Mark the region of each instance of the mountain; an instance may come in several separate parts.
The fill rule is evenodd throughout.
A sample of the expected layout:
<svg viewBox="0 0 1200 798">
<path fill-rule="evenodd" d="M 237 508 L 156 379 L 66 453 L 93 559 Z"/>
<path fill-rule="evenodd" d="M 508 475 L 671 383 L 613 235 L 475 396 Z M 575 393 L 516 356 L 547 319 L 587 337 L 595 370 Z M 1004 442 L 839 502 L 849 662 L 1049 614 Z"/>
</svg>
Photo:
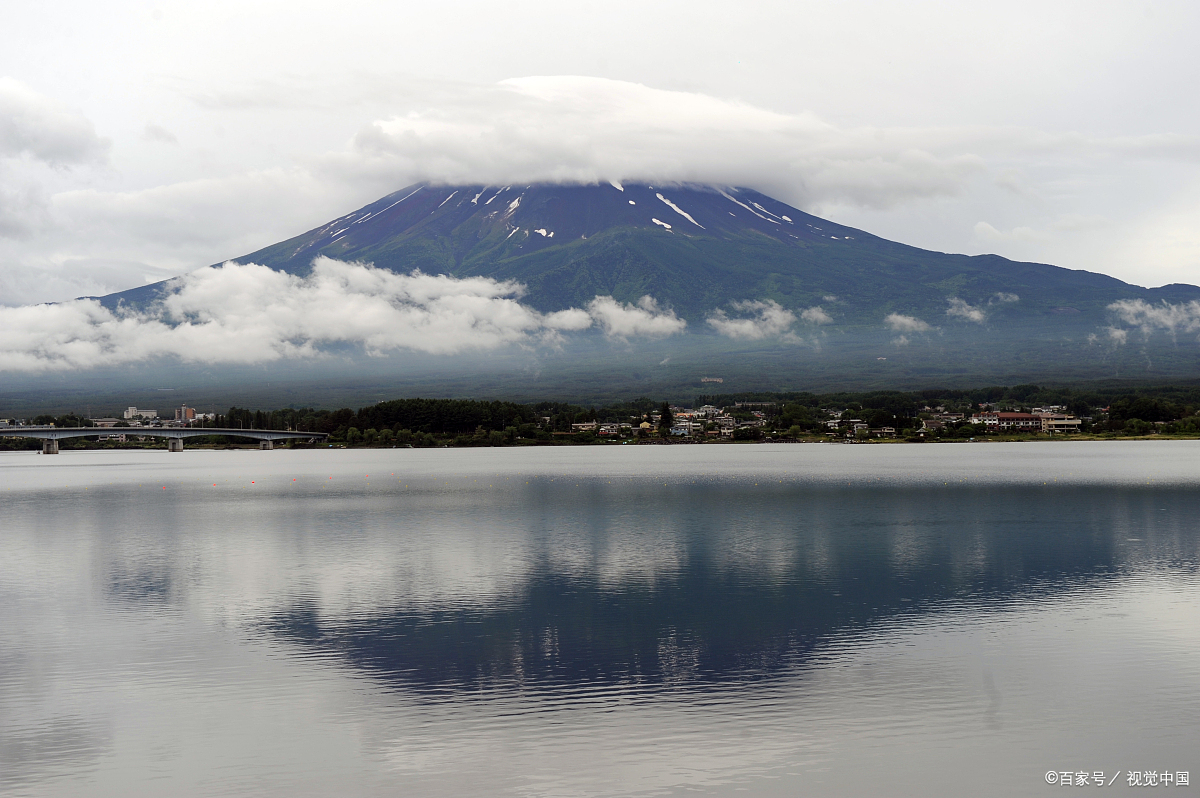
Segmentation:
<svg viewBox="0 0 1200 798">
<path fill-rule="evenodd" d="M 1200 288 L 1186 284 L 1147 289 L 1100 274 L 1002 258 L 929 252 L 818 218 L 753 190 L 693 185 L 432 185 L 412 185 L 306 233 L 235 259 L 303 276 L 318 256 L 371 263 L 390 270 L 519 281 L 527 289 L 521 301 L 543 312 L 584 306 L 599 295 L 631 303 L 648 294 L 688 322 L 687 334 L 619 351 L 597 344 L 598 332 L 578 336 L 563 356 L 539 354 L 536 364 L 520 367 L 578 396 L 595 395 L 595 386 L 621 384 L 620 392 L 650 390 L 656 379 L 673 390 L 696 390 L 701 374 L 721 373 L 726 390 L 909 386 L 1112 378 L 1173 379 L 1199 376 L 1196 341 L 1175 335 L 1189 325 L 1156 321 L 1155 307 L 1199 313 Z M 739 301 L 774 302 L 795 316 L 794 334 L 725 338 L 707 320 Z M 148 304 L 166 289 L 162 283 L 100 298 L 106 306 Z M 1141 302 L 1142 320 L 1113 312 L 1117 302 Z M 453 390 L 472 394 L 469 374 Z M 509 384 L 528 387 L 528 380 L 516 375 Z"/>
</svg>

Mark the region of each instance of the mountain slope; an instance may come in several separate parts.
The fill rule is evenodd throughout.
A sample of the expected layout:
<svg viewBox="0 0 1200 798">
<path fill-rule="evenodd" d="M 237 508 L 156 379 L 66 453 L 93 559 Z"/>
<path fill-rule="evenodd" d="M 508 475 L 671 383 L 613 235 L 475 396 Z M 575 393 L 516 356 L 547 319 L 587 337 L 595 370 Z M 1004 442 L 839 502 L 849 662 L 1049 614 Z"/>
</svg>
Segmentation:
<svg viewBox="0 0 1200 798">
<path fill-rule="evenodd" d="M 685 185 L 626 185 L 436 186 L 419 183 L 311 231 L 236 259 L 299 275 L 308 274 L 316 257 L 368 262 L 390 270 L 517 281 L 527 288 L 520 301 L 544 312 L 587 306 L 599 295 L 631 303 L 648 294 L 687 321 L 685 332 L 660 339 L 604 337 L 599 326 L 563 337 L 555 346 L 491 350 L 483 357 L 423 358 L 398 350 L 387 357 L 358 358 L 353 343 L 336 352 L 345 369 L 335 378 L 329 358 L 314 364 L 306 379 L 340 384 L 368 374 L 394 392 L 422 391 L 430 395 L 562 396 L 576 400 L 712 390 L 700 377 L 723 377 L 723 390 L 819 390 L 945 386 L 1106 379 L 1188 379 L 1200 376 L 1200 303 L 1200 288 L 1185 284 L 1146 289 L 1101 274 L 986 256 L 966 256 L 922 250 L 820 219 L 752 190 Z M 708 322 L 719 310 L 743 319 L 754 309 L 730 307 L 739 300 L 772 300 L 790 312 L 790 327 L 742 337 Z M 108 306 L 149 304 L 169 289 L 162 283 L 100 298 Z M 302 364 L 285 360 L 257 372 L 255 379 L 297 379 Z M 1134 316 L 1113 309 L 1116 302 L 1135 302 Z"/>
<path fill-rule="evenodd" d="M 543 312 L 582 305 L 599 294 L 630 302 L 648 293 L 694 324 L 731 301 L 771 299 L 790 309 L 821 305 L 841 324 L 877 326 L 888 313 L 916 314 L 935 323 L 944 319 L 950 297 L 975 305 L 996 304 L 997 295 L 1016 295 L 1020 301 L 999 304 L 988 312 L 993 321 L 1018 320 L 1035 328 L 1077 330 L 1103 323 L 1110 303 L 1123 299 L 1182 301 L 1200 298 L 1200 287 L 1179 285 L 1147 290 L 1101 274 L 985 256 L 941 254 L 903 245 L 815 217 L 754 191 L 693 186 L 608 185 L 442 186 L 420 184 L 403 189 L 316 229 L 237 259 L 299 274 L 307 273 L 315 256 L 366 261 L 387 269 L 518 280 L 529 288 L 524 300 Z M 148 300 L 162 284 L 106 297 L 105 302 Z"/>
</svg>

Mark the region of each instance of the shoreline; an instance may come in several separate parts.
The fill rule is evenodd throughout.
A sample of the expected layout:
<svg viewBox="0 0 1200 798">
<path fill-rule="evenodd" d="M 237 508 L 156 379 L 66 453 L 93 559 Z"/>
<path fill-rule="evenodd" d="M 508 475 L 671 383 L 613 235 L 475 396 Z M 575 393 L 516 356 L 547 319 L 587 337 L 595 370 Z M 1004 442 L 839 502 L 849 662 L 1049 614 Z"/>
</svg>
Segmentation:
<svg viewBox="0 0 1200 798">
<path fill-rule="evenodd" d="M 1066 435 L 994 437 L 987 436 L 971 439 L 935 439 L 919 440 L 897 439 L 832 440 L 812 439 L 723 440 L 598 440 L 589 442 L 573 441 L 535 441 L 497 446 L 484 444 L 470 445 L 436 444 L 432 446 L 395 445 L 389 446 L 351 446 L 341 443 L 327 445 L 311 444 L 292 446 L 278 446 L 275 450 L 378 450 L 401 449 L 547 449 L 624 446 L 729 446 L 796 445 L 800 444 L 874 446 L 945 444 L 950 445 L 1012 443 L 1059 443 L 1157 441 L 1198 441 L 1200 435 L 1103 436 L 1084 433 Z M 166 451 L 166 446 L 145 444 L 62 446 L 62 452 L 95 452 Z M 259 450 L 258 444 L 196 444 L 185 447 L 184 451 L 226 451 Z M 0 453 L 42 453 L 40 448 L 0 446 Z"/>
</svg>

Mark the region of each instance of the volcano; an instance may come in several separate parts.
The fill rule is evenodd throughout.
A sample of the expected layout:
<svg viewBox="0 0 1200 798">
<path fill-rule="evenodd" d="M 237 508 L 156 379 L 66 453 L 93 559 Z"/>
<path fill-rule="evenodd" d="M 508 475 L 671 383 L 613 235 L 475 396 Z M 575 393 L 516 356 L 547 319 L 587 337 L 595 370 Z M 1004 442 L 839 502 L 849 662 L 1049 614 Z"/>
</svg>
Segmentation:
<svg viewBox="0 0 1200 798">
<path fill-rule="evenodd" d="M 992 304 L 992 322 L 1020 322 L 1039 329 L 1078 330 L 1104 325 L 1111 302 L 1134 299 L 1174 303 L 1200 299 L 1200 287 L 1179 284 L 1147 290 L 1102 274 L 1010 260 L 993 255 L 969 256 L 933 252 L 891 241 L 816 217 L 750 189 L 686 185 L 663 186 L 638 184 L 487 186 L 416 184 L 303 234 L 236 259 L 296 274 L 306 274 L 316 256 L 367 262 L 391 270 L 515 280 L 526 286 L 524 301 L 544 312 L 582 305 L 599 294 L 630 302 L 648 294 L 694 324 L 733 301 L 772 300 L 789 309 L 821 306 L 841 324 L 877 326 L 892 312 L 945 322 L 950 298 L 981 307 Z M 164 289 L 161 283 L 104 297 L 104 303 L 148 301 Z"/>
<path fill-rule="evenodd" d="M 1200 326 L 1200 287 L 1177 284 L 1148 289 L 1093 272 L 1009 260 L 995 255 L 970 256 L 927 251 L 822 219 L 751 189 L 688 184 L 610 183 L 587 185 L 446 185 L 414 184 L 310 231 L 236 259 L 304 277 L 319 257 L 366 263 L 395 272 L 489 278 L 521 284 L 521 302 L 543 313 L 583 307 L 600 296 L 631 304 L 646 296 L 687 322 L 684 334 L 618 351 L 598 345 L 599 330 L 579 334 L 558 365 L 547 355 L 525 370 L 549 378 L 557 367 L 572 396 L 610 395 L 587 387 L 630 379 L 650 391 L 660 371 L 674 391 L 696 385 L 704 374 L 722 373 L 736 389 L 857 388 L 1133 378 L 1189 378 L 1199 375 L 1200 344 L 1178 332 Z M 767 307 L 795 325 L 771 334 L 738 335 L 739 327 L 714 323 L 744 314 Z M 169 281 L 99 298 L 105 306 L 147 306 L 171 290 Z M 475 393 L 469 374 L 453 390 Z"/>
</svg>

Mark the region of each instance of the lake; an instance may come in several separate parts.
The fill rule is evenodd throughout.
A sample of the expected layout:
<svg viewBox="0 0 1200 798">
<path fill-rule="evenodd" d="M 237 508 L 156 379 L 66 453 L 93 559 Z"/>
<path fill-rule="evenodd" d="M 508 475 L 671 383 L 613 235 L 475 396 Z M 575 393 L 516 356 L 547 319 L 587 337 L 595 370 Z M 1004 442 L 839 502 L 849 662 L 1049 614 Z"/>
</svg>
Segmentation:
<svg viewBox="0 0 1200 798">
<path fill-rule="evenodd" d="M 1103 775 L 1106 794 L 1133 793 L 1128 771 L 1169 773 L 1174 795 L 1197 794 L 1174 783 L 1181 772 L 1200 778 L 1200 441 L 905 445 L 650 446 L 432 450 L 120 451 L 0 454 L 0 794 L 48 796 L 391 795 L 437 796 L 812 795 L 1044 795 L 1060 790 L 1061 773 Z"/>
</svg>

